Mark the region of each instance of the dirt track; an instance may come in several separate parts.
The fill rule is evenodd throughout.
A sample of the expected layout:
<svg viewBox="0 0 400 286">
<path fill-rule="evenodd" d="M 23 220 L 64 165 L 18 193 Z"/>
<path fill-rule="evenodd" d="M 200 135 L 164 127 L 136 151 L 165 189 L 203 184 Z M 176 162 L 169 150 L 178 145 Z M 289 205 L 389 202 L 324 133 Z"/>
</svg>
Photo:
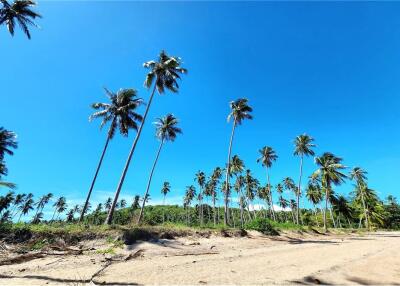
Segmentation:
<svg viewBox="0 0 400 286">
<path fill-rule="evenodd" d="M 94 251 L 81 255 L 57 256 L 49 256 L 14 265 L 0 266 L 0 285 L 48 285 L 57 284 L 82 285 L 92 279 L 95 284 L 120 284 L 124 285 L 145 284 L 301 284 L 357 284 L 361 285 L 378 284 L 400 285 L 400 232 L 380 232 L 361 236 L 356 235 L 348 236 L 297 235 L 289 234 L 276 237 L 265 237 L 255 234 L 242 238 L 224 238 L 220 237 L 204 238 L 191 238 L 172 240 L 160 240 L 156 242 L 141 242 L 118 250 L 115 255 L 100 254 Z M 95 248 L 104 247 L 105 242 L 93 241 L 85 244 Z M 137 257 L 127 257 L 135 252 Z"/>
</svg>

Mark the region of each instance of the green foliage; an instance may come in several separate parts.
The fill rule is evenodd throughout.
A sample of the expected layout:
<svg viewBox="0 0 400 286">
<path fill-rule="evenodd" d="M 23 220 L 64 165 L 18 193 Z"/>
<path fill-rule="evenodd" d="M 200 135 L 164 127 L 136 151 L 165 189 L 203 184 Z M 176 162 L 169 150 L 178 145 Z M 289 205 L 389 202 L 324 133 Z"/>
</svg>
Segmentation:
<svg viewBox="0 0 400 286">
<path fill-rule="evenodd" d="M 250 222 L 245 224 L 244 228 L 247 230 L 255 230 L 267 235 L 278 235 L 278 233 L 274 228 L 271 223 L 270 220 L 262 218 L 258 218 L 254 220 L 253 220 Z"/>
</svg>

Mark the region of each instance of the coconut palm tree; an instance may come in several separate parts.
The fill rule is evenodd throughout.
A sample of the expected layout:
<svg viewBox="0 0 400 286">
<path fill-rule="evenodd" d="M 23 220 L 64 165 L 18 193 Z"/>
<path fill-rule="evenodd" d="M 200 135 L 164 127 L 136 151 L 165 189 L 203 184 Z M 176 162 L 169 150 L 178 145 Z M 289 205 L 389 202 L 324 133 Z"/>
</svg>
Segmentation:
<svg viewBox="0 0 400 286">
<path fill-rule="evenodd" d="M 3 161 L 5 154 L 12 155 L 14 154 L 12 149 L 16 149 L 18 146 L 17 140 L 17 136 L 14 132 L 7 130 L 2 127 L 0 127 L 0 161 Z"/>
<path fill-rule="evenodd" d="M 240 216 L 241 227 L 243 228 L 244 224 L 244 206 L 243 201 L 244 203 L 245 199 L 243 195 L 242 190 L 245 185 L 245 181 L 243 176 L 242 175 L 238 175 L 237 177 L 236 175 L 236 180 L 234 186 L 234 188 L 237 193 L 239 198 Z"/>
<path fill-rule="evenodd" d="M 165 202 L 166 196 L 170 191 L 171 189 L 170 183 L 166 181 L 166 182 L 163 183 L 163 186 L 161 190 L 161 194 L 163 195 L 163 206 L 165 206 Z M 165 221 L 165 211 L 163 208 L 163 224 Z"/>
<path fill-rule="evenodd" d="M 276 153 L 272 148 L 268 146 L 264 146 L 263 148 L 258 151 L 261 155 L 257 160 L 258 164 L 260 161 L 265 168 L 266 168 L 267 182 L 267 186 L 270 200 L 270 204 L 272 212 L 273 220 L 276 221 L 275 213 L 273 205 L 272 191 L 271 188 L 269 172 L 269 168 L 271 168 L 272 164 L 278 157 Z"/>
<path fill-rule="evenodd" d="M 200 224 L 202 227 L 203 223 L 203 202 L 202 202 L 204 194 L 206 181 L 206 177 L 204 172 L 200 171 L 198 171 L 195 176 L 195 182 L 196 180 L 199 186 L 199 192 L 198 196 L 199 204 L 199 218 Z"/>
<path fill-rule="evenodd" d="M 315 162 L 319 168 L 312 174 L 312 178 L 318 178 L 321 183 L 322 189 L 325 194 L 325 202 L 324 223 L 324 227 L 325 231 L 327 230 L 326 215 L 328 209 L 328 205 L 330 194 L 332 191 L 332 184 L 337 186 L 344 182 L 344 181 L 347 176 L 340 171 L 346 168 L 342 163 L 342 159 L 329 152 L 325 152 L 322 156 L 315 158 Z"/>
<path fill-rule="evenodd" d="M 211 183 L 210 181 L 211 190 L 210 190 L 212 198 L 213 204 L 213 213 L 214 227 L 217 223 L 217 214 L 215 209 L 217 192 L 217 186 L 222 176 L 222 170 L 220 167 L 216 167 L 213 171 L 212 175 L 211 176 Z"/>
<path fill-rule="evenodd" d="M 36 212 L 34 217 L 37 218 L 41 217 L 38 214 L 43 211 L 44 208 L 48 203 L 53 196 L 52 192 L 47 194 L 43 195 L 36 204 Z M 38 221 L 40 220 L 35 220 L 34 218 L 34 221 Z"/>
<path fill-rule="evenodd" d="M 289 203 L 290 209 L 291 207 L 291 211 L 293 222 L 294 224 L 295 222 L 294 212 L 297 208 L 297 205 L 295 200 L 294 199 L 290 199 Z"/>
<path fill-rule="evenodd" d="M 21 211 L 18 221 L 19 222 L 20 222 L 21 216 L 24 215 L 24 216 L 28 214 L 32 209 L 33 211 L 34 200 L 32 199 L 33 195 L 34 194 L 30 194 L 32 193 L 28 194 L 24 202 L 19 206 L 19 210 Z"/>
<path fill-rule="evenodd" d="M 224 223 L 225 227 L 228 223 L 228 198 L 230 186 L 229 184 L 230 172 L 230 166 L 232 146 L 235 130 L 237 125 L 241 125 L 242 121 L 246 119 L 253 119 L 251 113 L 253 109 L 248 105 L 248 100 L 244 98 L 241 98 L 230 102 L 230 106 L 231 112 L 228 116 L 228 123 L 232 118 L 233 122 L 232 130 L 230 138 L 228 152 L 227 166 L 225 182 L 226 191 L 225 189 Z"/>
<path fill-rule="evenodd" d="M 317 208 L 316 206 L 322 201 L 323 197 L 323 196 L 320 185 L 316 182 L 314 182 L 310 181 L 307 186 L 306 191 L 306 196 L 309 201 L 313 204 L 316 222 L 319 227 L 319 223 L 317 217 Z"/>
<path fill-rule="evenodd" d="M 147 186 L 144 197 L 147 197 L 150 187 L 154 171 L 159 158 L 160 153 L 165 142 L 172 142 L 176 139 L 177 135 L 182 133 L 182 131 L 177 125 L 179 120 L 172 114 L 168 114 L 162 118 L 158 118 L 155 124 L 156 126 L 156 137 L 160 140 L 160 144 L 157 152 L 155 160 L 152 167 L 148 181 Z M 143 201 L 141 209 L 137 222 L 139 224 L 143 216 L 145 204 L 145 200 Z"/>
<path fill-rule="evenodd" d="M 36 6 L 36 2 L 29 0 L 16 0 L 11 4 L 6 0 L 2 0 L 0 1 L 3 6 L 0 10 L 0 25 L 5 23 L 9 32 L 13 37 L 15 28 L 16 21 L 23 31 L 30 40 L 31 38 L 30 32 L 28 27 L 29 25 L 33 26 L 38 27 L 33 20 L 37 18 L 41 18 L 41 15 L 31 10 L 31 7 Z"/>
<path fill-rule="evenodd" d="M 111 207 L 112 199 L 110 196 L 109 199 L 108 197 L 104 205 L 105 206 L 105 210 L 108 211 L 109 211 Z"/>
<path fill-rule="evenodd" d="M 74 220 L 74 216 L 75 212 L 73 208 L 71 209 L 67 212 L 66 219 L 67 222 L 72 222 Z"/>
<path fill-rule="evenodd" d="M 296 223 L 299 224 L 300 210 L 301 183 L 303 170 L 303 160 L 304 156 L 314 156 L 315 154 L 313 150 L 312 149 L 317 145 L 313 144 L 314 140 L 312 137 L 306 134 L 302 134 L 302 135 L 297 136 L 294 142 L 295 147 L 294 154 L 295 156 L 299 156 L 300 158 L 300 172 L 298 186 L 298 191 L 296 195 L 297 203 L 298 206 L 296 214 Z"/>
<path fill-rule="evenodd" d="M 351 223 L 350 220 L 352 216 L 353 211 L 348 201 L 343 195 L 339 195 L 335 200 L 332 200 L 333 211 L 334 209 L 335 213 L 337 213 L 339 226 L 341 227 L 341 223 L 340 218 L 342 217 L 347 220 L 349 227 L 351 227 Z"/>
<path fill-rule="evenodd" d="M 11 214 L 12 218 L 16 213 L 17 209 L 24 201 L 26 197 L 26 194 L 17 194 L 14 199 L 13 204 L 13 208 L 10 214 Z"/>
<path fill-rule="evenodd" d="M 158 61 L 149 61 L 143 64 L 144 67 L 150 69 L 150 71 L 147 75 L 144 83 L 145 87 L 150 88 L 154 84 L 146 109 L 143 116 L 143 119 L 133 143 L 115 193 L 113 203 L 106 219 L 105 224 L 109 224 L 111 223 L 114 210 L 119 194 L 121 190 L 135 149 L 140 136 L 156 90 L 157 90 L 159 94 L 163 94 L 166 89 L 174 93 L 177 93 L 179 89 L 178 80 L 181 74 L 187 73 L 186 69 L 181 67 L 181 58 L 167 55 L 166 51 L 161 51 Z"/>
<path fill-rule="evenodd" d="M 350 179 L 355 181 L 356 183 L 356 196 L 358 196 L 361 200 L 363 206 L 366 228 L 369 229 L 369 220 L 367 208 L 365 200 L 365 193 L 367 186 L 367 175 L 368 173 L 366 171 L 359 167 L 354 167 L 351 172 L 350 175 Z"/>
<path fill-rule="evenodd" d="M 247 169 L 245 175 L 244 174 L 245 192 L 246 190 L 245 195 L 247 199 L 247 208 L 250 215 L 250 204 L 252 205 L 253 211 L 253 215 L 254 219 L 256 216 L 253 201 L 255 198 L 256 193 L 259 187 L 259 181 L 255 178 L 252 175 L 250 169 Z"/>
<path fill-rule="evenodd" d="M 125 199 L 121 199 L 119 205 L 121 209 L 126 207 L 126 206 L 127 203 Z"/>
<path fill-rule="evenodd" d="M 187 214 L 187 223 L 189 226 L 189 212 L 191 204 L 191 203 L 196 195 L 196 190 L 194 186 L 192 184 L 190 187 L 189 185 L 186 189 L 184 200 L 184 205 L 186 206 Z"/>
<path fill-rule="evenodd" d="M 285 210 L 289 205 L 289 201 L 282 197 L 284 196 L 280 195 L 278 199 L 279 206 L 282 208 L 282 212 L 284 215 L 285 222 L 287 220 L 286 217 Z"/>
<path fill-rule="evenodd" d="M 55 220 L 54 219 L 55 214 L 57 213 L 57 217 L 66 210 L 67 206 L 66 199 L 64 196 L 60 196 L 53 205 L 54 209 L 54 210 L 51 221 Z"/>
<path fill-rule="evenodd" d="M 14 196 L 14 192 L 10 191 L 4 196 L 0 196 L 0 213 L 7 210 L 14 201 L 15 200 Z"/>
<path fill-rule="evenodd" d="M 104 147 L 93 178 L 84 204 L 81 213 L 79 220 L 81 222 L 85 213 L 100 169 L 107 149 L 110 141 L 114 136 L 117 129 L 118 128 L 121 134 L 126 137 L 131 129 L 138 130 L 138 126 L 137 123 L 142 121 L 142 116 L 135 112 L 137 109 L 143 102 L 141 98 L 137 98 L 137 91 L 133 89 L 121 89 L 116 93 L 110 91 L 106 88 L 104 88 L 107 95 L 110 101 L 109 103 L 96 103 L 92 104 L 92 108 L 97 111 L 89 117 L 89 121 L 98 118 L 103 119 L 100 125 L 100 129 L 110 122 L 110 126 L 108 130 L 106 142 Z"/>
</svg>

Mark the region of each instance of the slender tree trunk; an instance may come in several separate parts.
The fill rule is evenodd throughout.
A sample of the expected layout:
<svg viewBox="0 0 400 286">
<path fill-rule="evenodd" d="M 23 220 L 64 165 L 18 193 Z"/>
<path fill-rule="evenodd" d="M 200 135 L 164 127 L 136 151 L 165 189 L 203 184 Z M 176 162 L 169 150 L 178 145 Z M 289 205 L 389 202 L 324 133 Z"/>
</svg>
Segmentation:
<svg viewBox="0 0 400 286">
<path fill-rule="evenodd" d="M 156 157 L 151 170 L 147 185 L 143 201 L 139 216 L 137 222 L 137 224 L 140 224 L 144 214 L 144 209 L 146 201 L 150 187 L 154 171 L 160 154 L 162 148 L 164 143 L 164 140 L 162 140 L 158 149 Z"/>
<path fill-rule="evenodd" d="M 96 169 L 95 174 L 89 189 L 86 200 L 80 214 L 79 222 L 82 222 L 84 216 L 86 212 L 87 208 L 96 180 L 104 158 L 110 139 L 110 131 L 113 125 L 114 125 L 115 119 L 114 119 L 111 124 L 110 130 L 108 132 L 107 139 L 104 147 L 98 164 Z"/>
<path fill-rule="evenodd" d="M 23 213 L 22 210 L 19 217 L 19 218 L 17 222 L 18 224 L 20 221 L 21 217 Z"/>
<path fill-rule="evenodd" d="M 327 219 L 328 203 L 328 188 L 326 188 L 325 193 L 326 198 L 325 203 L 324 219 L 324 229 L 326 233 L 327 230 Z"/>
<path fill-rule="evenodd" d="M 226 185 L 225 196 L 224 219 L 224 225 L 227 226 L 228 224 L 228 200 L 230 185 L 229 187 L 230 168 L 230 162 L 232 147 L 232 143 L 233 141 L 236 124 L 236 119 L 234 119 L 231 135 L 230 140 L 228 152 L 227 168 L 226 173 Z"/>
<path fill-rule="evenodd" d="M 213 214 L 214 228 L 216 225 L 216 215 L 215 200 L 215 190 L 213 193 Z"/>
<path fill-rule="evenodd" d="M 117 201 L 125 179 L 125 177 L 129 167 L 131 159 L 142 131 L 149 110 L 155 93 L 156 88 L 156 84 L 154 84 L 154 87 L 152 92 L 148 103 L 141 123 L 138 131 L 132 146 L 129 154 L 123 171 L 118 185 L 115 194 L 113 202 L 106 219 L 104 224 L 111 224 L 113 215 Z"/>
<path fill-rule="evenodd" d="M 55 214 L 57 210 L 57 209 L 56 207 L 52 216 L 51 221 L 53 221 Z"/>
<path fill-rule="evenodd" d="M 320 227 L 318 219 L 318 214 L 316 206 L 314 204 L 315 214 L 315 219 L 318 227 Z"/>
<path fill-rule="evenodd" d="M 365 219 L 366 225 L 367 230 L 369 230 L 369 221 L 366 205 L 364 197 L 364 192 L 363 194 L 362 186 L 359 186 L 359 188 L 361 192 L 361 197 L 364 210 Z"/>
<path fill-rule="evenodd" d="M 165 195 L 164 193 L 163 200 L 163 225 L 165 222 Z"/>
<path fill-rule="evenodd" d="M 243 204 L 243 200 L 241 196 L 239 197 L 240 209 L 240 216 L 241 228 L 245 227 L 244 226 L 244 215 Z"/>
<path fill-rule="evenodd" d="M 331 205 L 329 209 L 330 213 L 331 219 L 333 223 L 334 228 L 336 228 L 336 224 L 333 213 L 332 208 L 332 207 Z"/>
<path fill-rule="evenodd" d="M 298 186 L 298 190 L 296 195 L 297 197 L 297 204 L 296 221 L 299 226 L 300 209 L 300 204 L 299 206 L 300 201 L 301 187 L 302 174 L 303 164 L 303 155 L 301 155 L 300 166 L 300 173 Z"/>
<path fill-rule="evenodd" d="M 273 206 L 272 189 L 270 183 L 270 179 L 268 169 L 268 167 L 266 167 L 267 178 L 269 193 L 271 207 L 273 219 L 275 222 L 276 220 L 274 206 Z"/>
</svg>

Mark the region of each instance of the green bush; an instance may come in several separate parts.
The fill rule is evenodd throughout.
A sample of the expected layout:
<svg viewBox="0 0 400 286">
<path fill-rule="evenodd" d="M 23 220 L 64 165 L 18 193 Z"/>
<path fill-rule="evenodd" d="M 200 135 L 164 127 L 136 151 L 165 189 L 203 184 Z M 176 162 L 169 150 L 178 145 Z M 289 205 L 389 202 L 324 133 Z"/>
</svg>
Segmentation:
<svg viewBox="0 0 400 286">
<path fill-rule="evenodd" d="M 255 230 L 267 235 L 278 235 L 278 233 L 273 227 L 269 221 L 268 219 L 262 218 L 258 218 L 254 220 L 245 224 L 244 228 L 247 230 Z"/>
</svg>

